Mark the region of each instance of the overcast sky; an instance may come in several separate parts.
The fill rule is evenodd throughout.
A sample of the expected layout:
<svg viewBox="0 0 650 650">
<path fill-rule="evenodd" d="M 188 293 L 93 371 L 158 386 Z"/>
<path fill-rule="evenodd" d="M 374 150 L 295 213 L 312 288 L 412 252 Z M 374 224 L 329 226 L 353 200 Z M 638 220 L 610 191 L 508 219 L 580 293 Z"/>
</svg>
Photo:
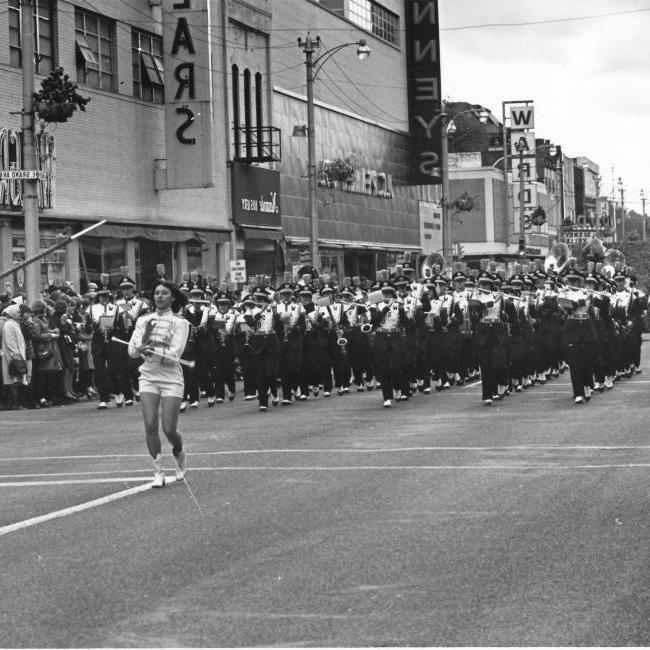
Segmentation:
<svg viewBox="0 0 650 650">
<path fill-rule="evenodd" d="M 607 196 L 611 192 L 613 166 L 616 179 L 621 176 L 626 189 L 626 206 L 641 211 L 639 192 L 642 187 L 650 198 L 650 0 L 467 0 L 440 0 L 442 96 L 455 101 L 468 101 L 489 107 L 501 120 L 502 100 L 534 99 L 535 103 L 536 135 L 562 145 L 564 152 L 571 157 L 586 156 L 599 165 L 603 180 L 601 193 Z M 584 17 L 580 20 L 521 26 L 512 23 L 553 20 Z M 452 28 L 505 22 L 510 25 L 457 30 Z M 634 13 L 595 18 L 585 17 L 626 11 Z"/>
</svg>

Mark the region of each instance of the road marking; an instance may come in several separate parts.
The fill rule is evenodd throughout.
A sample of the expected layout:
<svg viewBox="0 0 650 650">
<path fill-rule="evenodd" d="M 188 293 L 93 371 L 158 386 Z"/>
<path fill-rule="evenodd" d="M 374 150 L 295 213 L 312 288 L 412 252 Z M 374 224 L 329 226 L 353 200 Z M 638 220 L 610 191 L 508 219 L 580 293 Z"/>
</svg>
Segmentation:
<svg viewBox="0 0 650 650">
<path fill-rule="evenodd" d="M 259 449 L 237 450 L 203 451 L 188 452 L 188 457 L 266 454 L 306 454 L 329 453 L 392 453 L 430 451 L 498 451 L 559 450 L 570 451 L 582 450 L 595 451 L 643 450 L 650 450 L 650 445 L 557 445 L 532 444 L 528 445 L 478 446 L 428 446 L 380 448 L 288 449 Z M 102 455 L 55 456 L 0 458 L 0 462 L 49 461 L 58 460 L 94 460 L 128 458 L 148 458 L 148 454 L 106 454 Z M 63 473 L 59 474 L 34 474 L 0 475 L 0 479 L 15 476 L 49 476 L 92 473 L 100 474 L 135 471 L 131 469 L 125 470 Z"/>
<path fill-rule="evenodd" d="M 0 487 L 34 487 L 48 485 L 80 485 L 110 483 L 139 482 L 151 482 L 151 477 L 121 477 L 119 478 L 107 478 L 85 479 L 51 480 L 17 482 L 4 482 L 0 483 Z"/>
<path fill-rule="evenodd" d="M 152 489 L 150 482 L 149 483 L 131 488 L 80 504 L 11 524 L 0 527 L 0 536 L 1 536 L 43 523 L 55 519 L 60 518 L 90 509 Z M 174 482 L 176 477 L 169 477 L 167 482 Z"/>
</svg>

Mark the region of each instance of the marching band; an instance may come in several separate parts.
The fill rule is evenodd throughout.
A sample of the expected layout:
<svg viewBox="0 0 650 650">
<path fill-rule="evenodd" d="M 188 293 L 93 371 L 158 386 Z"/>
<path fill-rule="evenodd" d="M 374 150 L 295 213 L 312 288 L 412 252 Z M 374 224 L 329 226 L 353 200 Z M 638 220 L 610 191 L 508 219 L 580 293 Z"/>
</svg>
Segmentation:
<svg viewBox="0 0 650 650">
<path fill-rule="evenodd" d="M 648 300 L 619 256 L 614 264 L 591 264 L 579 271 L 565 244 L 557 245 L 544 263 L 530 269 L 518 264 L 508 279 L 496 270 L 496 264 L 482 261 L 482 271 L 443 273 L 444 260 L 437 255 L 426 259 L 418 280 L 416 270 L 407 264 L 379 272 L 375 284 L 347 277 L 339 286 L 322 280 L 312 267 L 304 267 L 296 284 L 286 280 L 275 289 L 259 281 L 238 298 L 224 288 L 185 281 L 179 287 L 189 300 L 180 315 L 189 322 L 189 334 L 183 357 L 184 392 L 180 412 L 199 407 L 203 396 L 209 408 L 235 399 L 236 377 L 243 379 L 244 400 L 257 400 L 259 411 L 268 411 L 269 404 L 285 406 L 321 396 L 381 389 L 383 407 L 389 408 L 420 393 L 425 395 L 480 379 L 485 406 L 537 384 L 543 384 L 569 369 L 575 404 L 588 403 L 594 391 L 612 389 L 617 380 L 640 372 L 641 333 Z M 137 394 L 137 371 L 122 346 L 114 346 L 112 335 L 128 340 L 139 318 L 152 310 L 145 299 L 133 295 L 134 283 L 126 274 L 119 283 L 123 298 L 112 301 L 112 291 L 105 285 L 96 291 L 96 302 L 88 307 L 85 331 L 90 337 L 101 410 L 107 407 L 112 387 L 117 406 L 130 405 Z"/>
</svg>

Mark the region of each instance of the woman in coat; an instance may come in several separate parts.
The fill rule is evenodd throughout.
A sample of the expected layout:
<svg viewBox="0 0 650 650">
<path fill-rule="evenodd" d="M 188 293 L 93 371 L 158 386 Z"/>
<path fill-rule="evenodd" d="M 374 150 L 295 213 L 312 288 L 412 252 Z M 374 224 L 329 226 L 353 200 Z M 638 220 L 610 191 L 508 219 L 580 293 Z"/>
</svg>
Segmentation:
<svg viewBox="0 0 650 650">
<path fill-rule="evenodd" d="M 33 320 L 33 342 L 35 351 L 33 387 L 34 395 L 40 406 L 48 406 L 52 403 L 63 403 L 63 387 L 61 375 L 62 367 L 61 358 L 57 341 L 59 334 L 58 330 L 51 328 L 46 305 L 42 300 L 37 300 L 32 304 Z"/>
<path fill-rule="evenodd" d="M 28 373 L 16 373 L 10 371 L 11 360 L 24 361 L 27 366 L 25 341 L 19 324 L 20 316 L 20 306 L 13 304 L 3 310 L 2 314 L 5 318 L 2 334 L 2 370 L 4 385 L 8 387 L 9 407 L 14 410 L 25 408 L 19 405 L 20 387 L 28 384 Z"/>
</svg>

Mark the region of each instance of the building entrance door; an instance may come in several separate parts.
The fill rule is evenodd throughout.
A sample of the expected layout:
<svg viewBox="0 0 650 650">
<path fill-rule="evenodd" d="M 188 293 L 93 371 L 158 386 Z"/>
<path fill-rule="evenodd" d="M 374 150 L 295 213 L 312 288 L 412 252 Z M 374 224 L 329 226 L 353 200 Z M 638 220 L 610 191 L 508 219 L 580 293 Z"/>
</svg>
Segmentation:
<svg viewBox="0 0 650 650">
<path fill-rule="evenodd" d="M 159 263 L 165 266 L 165 277 L 169 280 L 174 280 L 174 248 L 175 244 L 172 242 L 159 242 L 146 239 L 139 240 L 141 284 L 142 289 L 146 291 L 150 290 L 152 284 L 158 276 L 156 268 Z"/>
</svg>

